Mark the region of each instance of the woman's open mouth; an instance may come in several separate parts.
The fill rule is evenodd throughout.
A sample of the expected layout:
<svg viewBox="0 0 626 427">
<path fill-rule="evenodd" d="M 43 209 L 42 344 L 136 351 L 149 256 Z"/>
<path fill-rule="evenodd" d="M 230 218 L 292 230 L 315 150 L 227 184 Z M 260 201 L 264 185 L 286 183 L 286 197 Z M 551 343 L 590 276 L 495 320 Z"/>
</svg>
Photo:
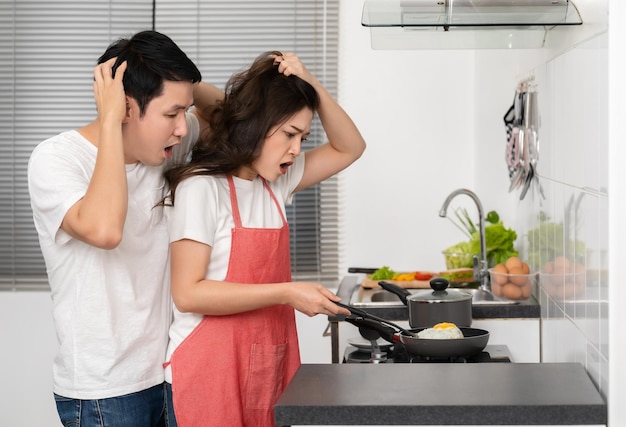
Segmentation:
<svg viewBox="0 0 626 427">
<path fill-rule="evenodd" d="M 284 163 L 281 163 L 280 165 L 280 169 L 282 174 L 285 174 L 289 166 L 290 166 L 294 163 L 292 162 L 288 162 Z"/>
</svg>

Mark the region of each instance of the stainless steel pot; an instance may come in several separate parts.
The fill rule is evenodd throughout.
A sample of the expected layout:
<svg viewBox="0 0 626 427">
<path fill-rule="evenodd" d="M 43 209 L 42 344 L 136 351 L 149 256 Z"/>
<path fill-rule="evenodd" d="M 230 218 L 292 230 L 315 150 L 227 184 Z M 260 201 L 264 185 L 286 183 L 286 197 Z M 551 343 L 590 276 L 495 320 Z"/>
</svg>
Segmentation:
<svg viewBox="0 0 626 427">
<path fill-rule="evenodd" d="M 472 322 L 472 294 L 449 288 L 448 280 L 441 278 L 435 278 L 430 281 L 431 289 L 412 293 L 406 289 L 388 282 L 380 281 L 379 285 L 384 289 L 397 295 L 409 309 L 409 323 L 412 328 L 427 328 L 442 322 L 450 322 L 455 324 L 459 327 L 470 327 Z"/>
</svg>

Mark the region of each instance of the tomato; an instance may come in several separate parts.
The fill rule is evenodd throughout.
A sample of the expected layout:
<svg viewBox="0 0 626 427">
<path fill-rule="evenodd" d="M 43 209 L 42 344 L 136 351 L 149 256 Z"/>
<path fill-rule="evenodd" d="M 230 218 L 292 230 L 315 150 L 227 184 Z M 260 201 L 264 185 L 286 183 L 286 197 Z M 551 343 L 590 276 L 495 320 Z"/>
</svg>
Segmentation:
<svg viewBox="0 0 626 427">
<path fill-rule="evenodd" d="M 431 279 L 434 275 L 430 273 L 425 273 L 417 271 L 414 275 L 415 279 L 415 280 L 422 281 L 426 281 Z"/>
</svg>

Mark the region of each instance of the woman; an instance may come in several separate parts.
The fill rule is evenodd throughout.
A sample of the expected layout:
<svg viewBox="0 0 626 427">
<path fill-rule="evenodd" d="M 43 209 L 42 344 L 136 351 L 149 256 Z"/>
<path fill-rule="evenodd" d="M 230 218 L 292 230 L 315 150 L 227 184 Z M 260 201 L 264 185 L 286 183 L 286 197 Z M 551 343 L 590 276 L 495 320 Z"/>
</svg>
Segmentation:
<svg viewBox="0 0 626 427">
<path fill-rule="evenodd" d="M 294 54 L 275 52 L 260 55 L 247 71 L 234 75 L 228 82 L 224 101 L 210 117 L 211 132 L 198 142 L 188 165 L 171 170 L 166 175 L 171 187 L 169 216 L 172 290 L 175 307 L 168 354 L 171 365 L 165 376 L 172 383 L 175 413 L 180 426 L 273 426 L 273 406 L 300 364 L 294 309 L 310 316 L 318 314 L 334 315 L 350 313 L 334 304 L 340 299 L 319 283 L 291 282 L 288 223 L 285 218 L 284 204 L 294 193 L 317 183 L 344 169 L 362 155 L 365 143 L 354 123 Z M 301 142 L 307 138 L 315 111 L 319 116 L 329 141 L 301 155 Z"/>
</svg>

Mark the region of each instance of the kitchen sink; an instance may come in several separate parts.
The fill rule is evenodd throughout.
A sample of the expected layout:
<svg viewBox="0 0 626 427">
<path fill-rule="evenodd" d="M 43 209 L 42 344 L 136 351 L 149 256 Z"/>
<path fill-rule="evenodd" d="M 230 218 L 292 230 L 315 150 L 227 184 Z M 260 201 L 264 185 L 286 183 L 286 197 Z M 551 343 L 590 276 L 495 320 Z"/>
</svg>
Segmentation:
<svg viewBox="0 0 626 427">
<path fill-rule="evenodd" d="M 382 289 L 372 289 L 360 287 L 351 295 L 350 305 L 354 307 L 361 307 L 365 308 L 372 307 L 400 307 L 404 306 L 399 297 L 392 293 Z M 458 290 L 472 294 L 472 305 L 487 305 L 492 304 L 496 305 L 507 304 L 518 304 L 518 302 L 499 298 L 487 291 L 481 289 L 471 288 L 455 288 Z M 423 291 L 426 289 L 408 289 L 412 293 Z"/>
</svg>

